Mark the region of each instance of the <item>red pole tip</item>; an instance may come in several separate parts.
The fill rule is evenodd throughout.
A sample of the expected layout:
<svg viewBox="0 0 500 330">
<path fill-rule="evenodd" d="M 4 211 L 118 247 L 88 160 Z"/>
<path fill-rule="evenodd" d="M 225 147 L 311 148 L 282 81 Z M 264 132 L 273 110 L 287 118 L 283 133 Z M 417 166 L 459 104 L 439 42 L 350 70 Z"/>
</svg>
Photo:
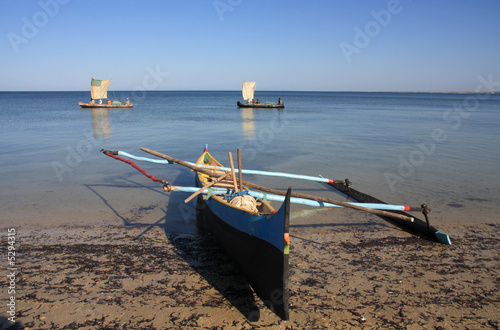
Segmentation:
<svg viewBox="0 0 500 330">
<path fill-rule="evenodd" d="M 404 206 L 404 210 L 406 211 L 410 211 L 410 207 L 408 206 Z"/>
<path fill-rule="evenodd" d="M 332 179 L 328 179 L 329 181 L 329 183 L 334 183 L 334 180 Z"/>
</svg>

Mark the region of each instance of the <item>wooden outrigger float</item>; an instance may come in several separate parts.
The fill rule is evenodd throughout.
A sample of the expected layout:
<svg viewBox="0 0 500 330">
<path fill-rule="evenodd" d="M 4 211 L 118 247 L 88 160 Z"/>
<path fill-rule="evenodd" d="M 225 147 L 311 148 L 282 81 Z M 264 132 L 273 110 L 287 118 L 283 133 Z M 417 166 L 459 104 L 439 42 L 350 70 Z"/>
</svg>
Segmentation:
<svg viewBox="0 0 500 330">
<path fill-rule="evenodd" d="M 428 214 L 430 211 L 426 204 L 421 204 L 421 211 L 425 218 L 425 221 L 414 217 L 414 220 L 409 222 L 400 220 L 397 218 L 381 216 L 380 217 L 389 222 L 390 222 L 404 230 L 408 231 L 437 242 L 449 245 L 451 244 L 449 236 L 430 225 Z M 333 182 L 329 182 L 328 184 L 339 191 L 361 203 L 375 203 L 386 204 L 383 201 L 354 189 L 350 187 L 350 182 L 346 179 L 344 184 Z M 401 210 L 393 212 L 403 215 L 410 216 L 410 215 Z"/>
<path fill-rule="evenodd" d="M 255 292 L 269 308 L 281 318 L 285 320 L 289 319 L 289 310 L 288 275 L 290 242 L 289 225 L 290 203 L 297 203 L 319 207 L 347 207 L 375 214 L 406 230 L 443 244 L 451 244 L 448 235 L 430 226 L 427 214 L 430 210 L 424 205 L 413 207 L 401 205 L 391 205 L 351 188 L 348 180 L 337 180 L 274 172 L 266 172 L 262 175 L 271 175 L 285 177 L 292 177 L 326 183 L 356 200 L 360 203 L 344 202 L 298 193 L 292 193 L 290 188 L 285 192 L 256 185 L 242 179 L 242 173 L 260 174 L 255 171 L 241 169 L 241 157 L 238 149 L 238 169 L 234 167 L 231 153 L 229 153 L 230 167 L 224 167 L 210 154 L 206 148 L 196 163 L 185 162 L 149 149 L 140 149 L 164 160 L 139 157 L 120 151 L 101 150 L 104 154 L 129 164 L 154 181 L 162 183 L 165 191 L 191 192 L 192 194 L 185 202 L 197 197 L 197 217 L 212 232 L 228 254 L 236 263 Z M 166 181 L 148 174 L 131 161 L 120 156 L 148 162 L 164 164 L 180 164 L 196 172 L 195 179 L 196 187 L 186 187 L 172 186 Z M 403 211 L 422 211 L 427 221 L 414 218 Z M 276 210 L 269 204 L 272 200 L 282 202 L 281 206 Z"/>
</svg>

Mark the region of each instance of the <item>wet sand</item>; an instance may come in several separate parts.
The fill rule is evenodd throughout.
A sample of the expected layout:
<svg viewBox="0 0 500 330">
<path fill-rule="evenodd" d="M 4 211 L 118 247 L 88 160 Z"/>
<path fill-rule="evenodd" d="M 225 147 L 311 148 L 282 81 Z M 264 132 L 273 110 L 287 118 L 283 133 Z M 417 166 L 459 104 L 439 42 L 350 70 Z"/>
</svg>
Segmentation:
<svg viewBox="0 0 500 330">
<path fill-rule="evenodd" d="M 439 228 L 451 235 L 453 245 L 446 246 L 410 235 L 371 216 L 350 217 L 352 222 L 332 224 L 322 212 L 292 219 L 289 286 L 290 292 L 290 320 L 284 322 L 263 305 L 214 239 L 208 234 L 166 233 L 161 225 L 138 224 L 126 226 L 62 226 L 34 229 L 18 228 L 16 236 L 16 328 L 43 329 L 55 328 L 88 329 L 116 328 L 120 329 L 211 328 L 247 329 L 265 327 L 280 329 L 362 328 L 407 329 L 500 329 L 500 224 Z M 9 326 L 5 306 L 0 315 L 3 328 Z M 3 275 L 0 282 L 3 290 L 10 285 Z M 1 230 L 3 244 L 6 240 L 7 228 Z"/>
</svg>

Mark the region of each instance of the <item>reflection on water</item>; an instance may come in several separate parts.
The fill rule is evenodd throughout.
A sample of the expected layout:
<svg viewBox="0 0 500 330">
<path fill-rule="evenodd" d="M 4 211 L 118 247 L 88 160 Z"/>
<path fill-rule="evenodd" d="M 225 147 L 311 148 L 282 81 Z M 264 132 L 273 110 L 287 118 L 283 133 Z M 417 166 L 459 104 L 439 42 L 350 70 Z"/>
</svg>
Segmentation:
<svg viewBox="0 0 500 330">
<path fill-rule="evenodd" d="M 256 131 L 254 117 L 254 109 L 250 108 L 243 108 L 241 110 L 242 128 L 242 132 L 243 140 L 249 141 L 250 140 L 255 140 L 256 135 Z"/>
<path fill-rule="evenodd" d="M 109 169 L 116 165 L 91 150 L 116 147 L 133 152 L 140 146 L 153 147 L 192 161 L 197 148 L 208 142 L 214 152 L 242 149 L 245 167 L 285 172 L 353 179 L 357 189 L 393 203 L 427 203 L 432 209 L 434 226 L 498 222 L 500 199 L 499 172 L 500 152 L 492 147 L 500 143 L 498 124 L 500 120 L 500 94 L 484 94 L 479 98 L 472 94 L 291 92 L 282 92 L 287 104 L 287 109 L 236 109 L 233 101 L 241 95 L 236 91 L 158 91 L 146 93 L 140 110 L 77 109 L 76 101 L 88 97 L 88 92 L 0 92 L 0 121 L 2 125 L 2 154 L 7 161 L 1 163 L 2 183 L 0 209 L 9 211 L 13 219 L 18 219 L 17 210 L 23 210 L 24 204 L 39 204 L 38 195 L 26 191 L 26 196 L 34 196 L 32 201 L 11 208 L 11 202 L 25 200 L 24 185 L 19 185 L 20 174 L 40 191 L 53 191 L 55 184 L 62 189 L 58 196 L 54 192 L 54 206 L 60 205 L 59 196 L 82 196 L 79 189 L 85 184 L 107 180 L 110 176 Z M 256 178 L 257 183 L 285 189 L 289 181 Z M 295 181 L 290 183 L 295 189 L 322 190 L 321 186 Z M 78 198 L 77 206 L 94 207 L 95 200 Z M 184 178 L 190 185 L 192 177 L 187 173 L 170 172 L 169 176 Z M 92 142 L 87 137 L 89 120 L 93 127 Z M 262 94 L 262 99 L 274 97 L 273 91 Z M 57 175 L 64 173 L 64 182 L 59 183 Z M 138 205 L 149 205 L 145 197 Z M 478 104 L 465 104 L 470 100 L 476 100 Z M 169 219 L 176 219 L 177 215 L 169 214 Z M 59 173 L 53 164 L 60 164 Z M 121 166 L 116 166 L 117 173 L 121 173 Z"/>
<path fill-rule="evenodd" d="M 104 108 L 91 108 L 92 119 L 92 123 L 94 136 L 95 139 L 107 139 L 112 137 L 112 135 L 109 114 L 109 110 Z"/>
</svg>

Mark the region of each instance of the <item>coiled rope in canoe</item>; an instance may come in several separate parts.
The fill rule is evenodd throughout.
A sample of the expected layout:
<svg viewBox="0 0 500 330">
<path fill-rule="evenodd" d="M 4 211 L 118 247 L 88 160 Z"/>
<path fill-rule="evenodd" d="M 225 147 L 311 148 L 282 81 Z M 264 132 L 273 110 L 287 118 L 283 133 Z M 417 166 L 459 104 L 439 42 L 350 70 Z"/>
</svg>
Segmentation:
<svg viewBox="0 0 500 330">
<path fill-rule="evenodd" d="M 237 196 L 230 200 L 229 203 L 230 204 L 234 206 L 239 207 L 251 212 L 258 212 L 255 198 L 249 195 L 243 195 L 241 196 Z"/>
</svg>

